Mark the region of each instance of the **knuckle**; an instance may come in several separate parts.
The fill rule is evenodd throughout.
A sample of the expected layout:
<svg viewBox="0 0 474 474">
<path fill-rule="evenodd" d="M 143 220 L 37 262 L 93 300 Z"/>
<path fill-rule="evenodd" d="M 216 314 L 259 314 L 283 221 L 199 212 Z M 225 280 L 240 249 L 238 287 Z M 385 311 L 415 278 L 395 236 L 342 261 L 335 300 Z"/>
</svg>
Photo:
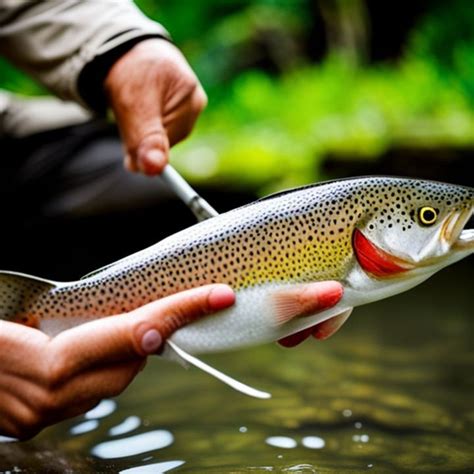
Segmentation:
<svg viewBox="0 0 474 474">
<path fill-rule="evenodd" d="M 191 128 L 199 115 L 207 105 L 207 97 L 205 93 L 199 84 L 190 94 L 188 98 L 187 113 L 189 117 L 189 124 Z"/>
<path fill-rule="evenodd" d="M 47 416 L 57 411 L 60 404 L 59 395 L 54 391 L 47 389 L 40 392 L 35 401 L 35 408 L 38 414 L 43 416 Z"/>
<path fill-rule="evenodd" d="M 180 87 L 185 95 L 193 95 L 198 88 L 200 87 L 199 82 L 197 78 L 191 70 L 187 71 L 182 71 L 180 79 Z"/>
<path fill-rule="evenodd" d="M 167 337 L 173 333 L 178 329 L 185 324 L 185 313 L 179 310 L 174 310 L 166 314 L 162 321 L 162 327 L 161 332 Z"/>
<path fill-rule="evenodd" d="M 160 332 L 163 338 L 167 338 L 175 331 L 185 325 L 197 319 L 210 313 L 212 309 L 209 300 L 210 288 L 196 288 L 194 289 L 185 291 L 165 298 L 155 307 L 157 328 Z"/>
<path fill-rule="evenodd" d="M 162 127 L 160 123 L 155 121 L 148 126 L 143 128 L 141 137 L 135 148 L 129 148 L 129 153 L 134 156 L 134 161 L 130 163 L 135 167 L 137 166 L 137 161 L 152 149 L 158 149 L 164 151 L 168 150 L 168 138 L 166 132 Z"/>
<path fill-rule="evenodd" d="M 65 380 L 67 376 L 68 370 L 68 365 L 65 357 L 57 357 L 53 358 L 46 368 L 44 378 L 44 384 L 48 389 L 52 389 L 62 384 Z"/>
<path fill-rule="evenodd" d="M 196 112 L 199 113 L 206 107 L 208 103 L 208 99 L 206 94 L 200 85 L 196 90 L 194 99 L 193 103 L 194 107 L 193 107 Z"/>
</svg>

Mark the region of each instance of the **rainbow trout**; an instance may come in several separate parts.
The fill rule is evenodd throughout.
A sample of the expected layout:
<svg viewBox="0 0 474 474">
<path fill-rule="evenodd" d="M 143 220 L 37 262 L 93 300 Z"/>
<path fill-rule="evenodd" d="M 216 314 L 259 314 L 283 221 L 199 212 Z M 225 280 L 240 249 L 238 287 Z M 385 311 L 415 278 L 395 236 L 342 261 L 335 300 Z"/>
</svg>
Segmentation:
<svg viewBox="0 0 474 474">
<path fill-rule="evenodd" d="M 349 312 L 354 307 L 385 298 L 412 288 L 442 268 L 474 252 L 474 230 L 467 225 L 474 209 L 474 189 L 451 184 L 397 177 L 361 177 L 323 183 L 279 193 L 192 226 L 150 247 L 72 282 L 56 282 L 11 272 L 0 272 L 0 317 L 37 328 L 51 335 L 96 318 L 129 311 L 153 300 L 190 288 L 211 283 L 226 283 L 236 291 L 237 299 L 233 307 L 180 329 L 170 339 L 166 355 L 182 358 L 222 379 L 236 388 L 254 396 L 269 396 L 244 386 L 211 368 L 189 354 L 227 350 L 276 340 Z M 343 299 L 334 307 L 309 317 L 295 318 L 295 305 L 288 296 L 290 290 L 301 284 L 325 280 L 339 280 L 345 288 Z"/>
</svg>

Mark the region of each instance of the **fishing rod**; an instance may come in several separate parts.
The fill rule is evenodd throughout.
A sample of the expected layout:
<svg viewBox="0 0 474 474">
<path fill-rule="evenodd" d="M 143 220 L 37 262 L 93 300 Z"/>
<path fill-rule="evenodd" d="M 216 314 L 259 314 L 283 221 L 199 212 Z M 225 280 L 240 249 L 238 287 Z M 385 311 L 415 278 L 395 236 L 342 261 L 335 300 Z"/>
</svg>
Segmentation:
<svg viewBox="0 0 474 474">
<path fill-rule="evenodd" d="M 198 194 L 176 170 L 172 165 L 167 164 L 161 174 L 161 177 L 174 192 L 187 206 L 193 213 L 199 221 L 202 221 L 217 216 L 218 212 L 202 197 Z"/>
</svg>

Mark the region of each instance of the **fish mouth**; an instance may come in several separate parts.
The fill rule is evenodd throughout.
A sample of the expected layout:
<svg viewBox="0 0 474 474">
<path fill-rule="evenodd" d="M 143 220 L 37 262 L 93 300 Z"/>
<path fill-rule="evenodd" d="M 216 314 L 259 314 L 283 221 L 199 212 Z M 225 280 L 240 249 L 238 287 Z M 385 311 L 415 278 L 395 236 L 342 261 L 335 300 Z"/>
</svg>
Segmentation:
<svg viewBox="0 0 474 474">
<path fill-rule="evenodd" d="M 447 228 L 447 235 L 445 235 L 445 239 L 450 242 L 455 250 L 465 250 L 474 249 L 474 208 L 456 212 L 456 215 L 451 219 L 456 222 Z M 452 227 L 452 230 L 448 229 Z"/>
<path fill-rule="evenodd" d="M 355 229 L 353 235 L 353 248 L 358 262 L 363 270 L 377 277 L 384 277 L 393 276 L 415 268 L 415 265 L 408 261 L 389 253 L 377 246 L 366 237 L 359 229 Z"/>
</svg>

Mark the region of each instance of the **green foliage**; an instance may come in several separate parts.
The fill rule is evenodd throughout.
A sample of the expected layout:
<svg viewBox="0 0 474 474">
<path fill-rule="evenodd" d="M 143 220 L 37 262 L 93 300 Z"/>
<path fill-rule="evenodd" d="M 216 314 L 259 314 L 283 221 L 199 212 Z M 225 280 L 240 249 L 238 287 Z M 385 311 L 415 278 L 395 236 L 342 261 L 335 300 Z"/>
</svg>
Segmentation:
<svg viewBox="0 0 474 474">
<path fill-rule="evenodd" d="M 43 87 L 27 75 L 15 67 L 5 59 L 0 56 L 0 88 L 6 89 L 24 95 L 40 95 L 46 93 Z"/>
<path fill-rule="evenodd" d="M 152 18 L 166 26 L 174 40 L 184 52 L 206 89 L 212 94 L 221 95 L 223 88 L 241 72 L 269 56 L 273 67 L 278 71 L 286 71 L 297 66 L 303 59 L 297 40 L 301 39 L 302 33 L 308 27 L 306 19 L 310 0 L 237 0 L 230 2 L 221 2 L 214 0 L 204 0 L 199 2 L 199 9 L 190 1 L 169 2 L 161 0 L 139 0 L 135 2 Z"/>
<path fill-rule="evenodd" d="M 474 103 L 474 11 L 471 0 L 456 0 L 452 2 L 445 2 L 428 12 L 412 35 L 408 50 L 408 55 L 432 64 L 447 83 L 461 88 L 469 96 L 472 103 Z"/>
<path fill-rule="evenodd" d="M 430 65 L 422 62 L 408 61 L 397 69 L 386 67 L 357 70 L 337 61 L 327 60 L 323 65 L 304 68 L 278 78 L 271 78 L 263 73 L 254 71 L 241 75 L 229 88 L 229 94 L 226 100 L 210 106 L 200 122 L 194 135 L 175 151 L 174 161 L 190 179 L 226 181 L 252 187 L 258 186 L 264 191 L 306 183 L 321 178 L 318 170 L 321 159 L 329 154 L 374 159 L 392 145 L 406 144 L 424 146 L 472 144 L 474 140 L 474 115 L 467 98 L 460 89 L 446 87 L 444 82 Z"/>
</svg>

